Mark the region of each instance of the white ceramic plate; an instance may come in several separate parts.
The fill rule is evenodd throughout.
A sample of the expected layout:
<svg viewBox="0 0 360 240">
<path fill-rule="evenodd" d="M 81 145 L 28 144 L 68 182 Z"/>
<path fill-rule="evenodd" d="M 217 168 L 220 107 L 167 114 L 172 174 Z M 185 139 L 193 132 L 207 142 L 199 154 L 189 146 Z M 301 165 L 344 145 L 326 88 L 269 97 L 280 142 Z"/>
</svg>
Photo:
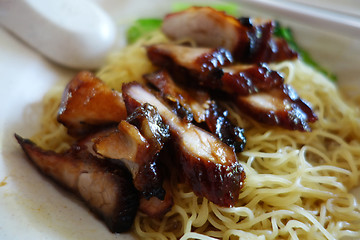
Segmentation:
<svg viewBox="0 0 360 240">
<path fill-rule="evenodd" d="M 97 220 L 78 200 L 40 175 L 37 171 L 25 158 L 13 136 L 15 132 L 25 137 L 30 137 L 40 128 L 38 120 L 41 113 L 41 100 L 44 94 L 55 84 L 60 81 L 68 81 L 74 72 L 53 64 L 35 52 L 25 44 L 4 30 L 0 28 L 0 75 L 1 79 L 0 96 L 1 100 L 0 113 L 0 239 L 13 239 L 132 239 L 129 235 L 115 235 L 110 233 L 102 222 Z M 283 24 L 291 26 L 300 44 L 312 53 L 313 57 L 338 75 L 340 85 L 352 85 L 354 90 L 350 94 L 358 94 L 360 70 L 360 41 L 352 36 L 338 35 L 339 29 L 332 29 L 322 30 L 316 22 L 309 25 L 307 19 L 290 19 L 286 13 L 272 9 L 271 12 L 265 8 L 255 8 L 245 2 L 242 6 L 242 15 L 254 15 L 272 17 L 281 20 Z M 170 9 L 172 1 L 161 0 L 151 1 L 144 0 L 138 1 L 96 0 L 121 25 L 126 24 L 139 17 L 161 16 Z M 121 35 L 118 43 L 123 43 L 122 39 Z M 119 27 L 120 32 L 124 27 Z"/>
</svg>

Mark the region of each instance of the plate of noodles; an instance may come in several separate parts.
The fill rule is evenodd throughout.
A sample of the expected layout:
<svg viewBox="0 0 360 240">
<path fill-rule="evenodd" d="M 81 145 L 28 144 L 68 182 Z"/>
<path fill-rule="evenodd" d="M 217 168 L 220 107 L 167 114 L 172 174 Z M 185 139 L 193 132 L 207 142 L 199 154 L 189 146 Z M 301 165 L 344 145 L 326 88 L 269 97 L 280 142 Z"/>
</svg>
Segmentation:
<svg viewBox="0 0 360 240">
<path fill-rule="evenodd" d="M 358 80 L 360 73 L 360 39 L 356 38 L 354 32 L 350 33 L 338 28 L 324 27 L 325 17 L 310 25 L 304 14 L 290 15 L 278 10 L 261 6 L 245 1 L 238 4 L 230 3 L 230 12 L 239 16 L 269 18 L 280 22 L 286 29 L 290 28 L 298 46 L 310 56 L 315 65 L 321 65 L 320 71 L 298 59 L 269 64 L 270 69 L 282 73 L 286 83 L 292 86 L 301 98 L 308 102 L 317 116 L 317 121 L 310 124 L 312 131 L 306 132 L 289 130 L 260 123 L 242 117 L 230 109 L 231 120 L 243 128 L 247 141 L 245 148 L 236 155 L 246 174 L 245 183 L 234 206 L 229 207 L 219 206 L 204 197 L 199 197 L 185 183 L 169 182 L 174 204 L 162 218 L 151 218 L 142 213 L 137 213 L 130 229 L 124 233 L 112 233 L 102 221 L 94 215 L 78 197 L 67 191 L 40 173 L 26 157 L 14 137 L 14 133 L 30 139 L 43 148 L 59 152 L 64 151 L 72 144 L 73 138 L 69 137 L 65 128 L 55 120 L 62 94 L 67 83 L 76 75 L 77 71 L 66 69 L 49 61 L 4 30 L 0 28 L 0 71 L 2 75 L 0 95 L 2 99 L 0 147 L 0 239 L 218 239 L 360 239 L 360 195 L 358 189 L 360 182 L 360 84 Z M 103 0 L 98 2 L 115 20 L 119 27 L 119 48 L 112 52 L 104 66 L 93 73 L 114 90 L 121 91 L 121 83 L 133 81 L 142 81 L 142 75 L 154 71 L 154 67 L 146 56 L 143 45 L 172 42 L 157 29 L 134 41 L 129 46 L 125 44 L 125 30 L 139 18 L 162 18 L 173 9 L 175 1 L 120 1 Z M 199 1 L 200 5 L 217 5 L 216 1 Z M 185 8 L 182 4 L 176 4 L 177 10 Z M 332 14 L 329 10 L 327 17 L 331 20 Z"/>
</svg>

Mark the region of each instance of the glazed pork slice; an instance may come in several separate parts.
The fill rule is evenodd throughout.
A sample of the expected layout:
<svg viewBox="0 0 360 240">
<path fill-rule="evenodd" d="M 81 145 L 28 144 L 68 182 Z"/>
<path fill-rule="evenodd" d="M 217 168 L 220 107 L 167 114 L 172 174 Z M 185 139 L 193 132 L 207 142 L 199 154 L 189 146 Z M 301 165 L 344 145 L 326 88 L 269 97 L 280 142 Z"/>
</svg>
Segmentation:
<svg viewBox="0 0 360 240">
<path fill-rule="evenodd" d="M 139 211 L 153 218 L 160 219 L 168 212 L 170 211 L 174 203 L 173 197 L 168 180 L 164 180 L 164 182 L 165 196 L 162 200 L 156 197 L 152 197 L 148 199 L 144 198 L 145 197 L 140 198 L 140 200 Z"/>
<path fill-rule="evenodd" d="M 210 95 L 205 91 L 197 89 L 191 88 L 187 88 L 183 86 L 176 84 L 170 75 L 166 70 L 160 70 L 153 73 L 150 73 L 143 76 L 146 81 L 150 83 L 158 89 L 162 94 L 165 99 L 169 102 L 176 102 L 176 104 L 170 104 L 173 105 L 180 105 L 187 110 L 184 110 L 189 114 L 192 116 L 184 119 L 194 119 L 198 123 L 204 122 L 206 118 L 207 110 L 209 108 L 211 101 Z"/>
<path fill-rule="evenodd" d="M 169 66 L 174 64 L 180 65 L 184 67 L 189 70 L 193 69 L 197 71 L 201 70 L 206 72 L 215 68 L 230 64 L 234 61 L 230 52 L 223 48 L 214 48 L 196 47 L 184 46 L 171 43 L 160 43 L 148 46 L 147 47 L 147 53 L 149 58 L 157 65 L 157 62 L 164 66 L 169 60 L 172 62 L 168 62 Z"/>
<path fill-rule="evenodd" d="M 183 121 L 172 112 L 169 109 L 166 105 L 158 99 L 147 89 L 137 83 L 132 83 L 123 85 L 123 94 L 126 105 L 138 106 L 143 104 L 148 103 L 156 107 L 165 123 L 169 125 L 171 136 L 171 142 L 176 150 L 176 155 L 185 179 L 190 185 L 195 193 L 199 196 L 205 197 L 216 204 L 222 206 L 232 206 L 237 202 L 240 190 L 244 184 L 245 174 L 242 167 L 238 161 L 232 148 L 223 143 L 216 137 L 202 129 Z"/>
<path fill-rule="evenodd" d="M 246 32 L 246 28 L 240 24 L 240 22 L 235 18 L 224 13 L 225 12 L 218 11 L 209 7 L 192 7 L 186 10 L 169 14 L 165 18 L 162 27 L 162 31 L 171 39 L 175 40 L 190 39 L 196 42 L 198 46 L 214 48 L 222 47 L 232 52 L 238 51 L 241 52 L 245 52 L 249 40 Z"/>
<path fill-rule="evenodd" d="M 234 62 L 230 52 L 222 48 L 215 49 L 213 48 L 198 48 L 178 45 L 170 43 L 161 43 L 159 44 L 154 44 L 146 47 L 148 57 L 155 66 L 166 69 L 177 82 L 181 82 L 185 85 L 196 85 L 204 86 L 208 88 L 217 88 L 221 86 L 220 80 L 223 73 L 221 67 L 230 65 Z"/>
<path fill-rule="evenodd" d="M 177 40 L 190 39 L 195 42 L 197 46 L 204 47 L 217 48 L 221 47 L 229 50 L 237 61 L 249 63 L 270 62 L 277 62 L 297 58 L 297 53 L 290 48 L 285 40 L 273 37 L 273 33 L 275 25 L 274 21 L 268 20 L 244 18 L 237 18 L 228 15 L 221 11 L 218 11 L 209 7 L 192 7 L 184 11 L 168 14 L 165 18 L 162 26 L 162 30 L 170 39 Z"/>
<path fill-rule="evenodd" d="M 159 218 L 171 209 L 174 202 L 168 188 L 165 193 L 163 186 L 164 180 L 159 155 L 170 136 L 169 127 L 163 123 L 162 119 L 155 107 L 147 103 L 142 105 L 133 109 L 129 105 L 128 109 L 129 115 L 126 121 L 121 121 L 117 129 L 108 132 L 93 139 L 95 152 L 101 155 L 112 159 L 112 161 L 119 161 L 125 164 L 132 174 L 134 181 L 134 185 L 141 194 L 139 210 L 151 217 Z"/>
<path fill-rule="evenodd" d="M 148 103 L 146 103 L 132 110 L 132 106 L 126 105 L 129 115 L 126 121 L 132 124 L 138 128 L 140 132 L 146 139 L 151 145 L 153 154 L 156 155 L 161 151 L 165 144 L 170 138 L 169 126 L 164 123 L 162 118 L 155 107 Z"/>
<path fill-rule="evenodd" d="M 100 135 L 92 139 L 93 147 L 95 153 L 101 156 L 114 161 L 123 163 L 127 167 L 131 173 L 134 180 L 139 172 L 140 166 L 146 162 L 148 158 L 150 145 L 146 140 L 141 134 L 136 127 L 129 123 L 123 120 L 119 124 L 117 128 L 103 135 Z"/>
<path fill-rule="evenodd" d="M 136 215 L 139 203 L 139 194 L 133 185 L 131 175 L 124 166 L 116 165 L 105 159 L 98 158 L 88 151 L 89 142 L 91 138 L 84 139 L 73 145 L 71 149 L 64 153 L 56 153 L 52 151 L 45 151 L 38 147 L 28 139 L 24 139 L 18 135 L 14 135 L 28 157 L 37 168 L 45 175 L 49 177 L 59 184 L 70 190 L 81 198 L 97 216 L 103 220 L 112 232 L 124 232 L 129 230 Z"/>
<path fill-rule="evenodd" d="M 246 32 L 248 37 L 247 51 L 243 53 L 237 51 L 233 52 L 234 56 L 237 61 L 248 63 L 259 63 L 263 62 L 267 63 L 272 62 L 277 62 L 296 59 L 298 57 L 298 53 L 289 47 L 288 43 L 284 39 L 276 37 L 273 35 L 276 25 L 275 21 L 266 19 L 242 17 L 238 19 L 241 25 L 246 28 Z"/>
<path fill-rule="evenodd" d="M 291 86 L 285 84 L 280 87 L 265 92 L 261 92 L 245 96 L 235 96 L 234 99 L 239 109 L 244 113 L 252 117 L 260 122 L 272 125 L 280 126 L 287 129 L 292 130 L 306 131 L 310 132 L 311 128 L 309 124 L 315 122 L 318 118 L 309 105 L 298 96 L 296 92 Z"/>
<path fill-rule="evenodd" d="M 93 139 L 95 152 L 100 155 L 114 161 L 123 163 L 130 171 L 134 180 L 134 185 L 139 192 L 146 198 L 151 198 L 153 195 L 163 200 L 165 193 L 162 187 L 162 180 L 161 170 L 158 161 L 158 153 L 161 149 L 161 147 L 149 143 L 146 139 L 135 126 L 123 120 L 120 123 L 117 129 L 109 134 Z"/>
<path fill-rule="evenodd" d="M 243 129 L 231 123 L 231 122 L 228 118 L 228 112 L 220 107 L 216 102 L 210 98 L 210 94 L 202 90 L 181 86 L 174 82 L 172 78 L 168 72 L 164 70 L 159 70 L 159 71 L 145 75 L 144 76 L 145 79 L 156 87 L 162 94 L 164 99 L 175 101 L 185 108 L 190 112 L 197 123 L 205 123 L 209 131 L 216 135 L 222 141 L 233 148 L 237 152 L 242 152 L 246 144 L 246 140 Z M 174 111 L 178 114 L 178 110 Z"/>
<path fill-rule="evenodd" d="M 214 101 L 213 101 L 210 106 L 207 112 L 205 121 L 210 131 L 214 134 L 223 142 L 234 149 L 235 152 L 241 152 L 244 150 L 246 143 L 246 139 L 244 129 L 238 126 L 236 126 L 229 120 L 228 115 L 228 111 L 224 109 L 220 106 Z"/>
<path fill-rule="evenodd" d="M 73 136 L 84 136 L 90 131 L 108 125 L 119 122 L 127 118 L 126 110 L 121 93 L 115 91 L 110 88 L 103 82 L 91 73 L 86 71 L 82 71 L 75 76 L 67 85 L 63 93 L 60 107 L 58 113 L 57 120 L 64 125 L 68 129 L 68 133 Z"/>
<path fill-rule="evenodd" d="M 274 88 L 281 87 L 284 83 L 284 78 L 279 72 L 271 70 L 267 64 L 262 63 L 258 64 L 250 64 L 252 65 L 237 64 L 229 66 L 222 68 L 223 74 L 221 77 L 221 90 L 229 94 L 242 95 L 242 96 L 270 90 Z"/>
</svg>

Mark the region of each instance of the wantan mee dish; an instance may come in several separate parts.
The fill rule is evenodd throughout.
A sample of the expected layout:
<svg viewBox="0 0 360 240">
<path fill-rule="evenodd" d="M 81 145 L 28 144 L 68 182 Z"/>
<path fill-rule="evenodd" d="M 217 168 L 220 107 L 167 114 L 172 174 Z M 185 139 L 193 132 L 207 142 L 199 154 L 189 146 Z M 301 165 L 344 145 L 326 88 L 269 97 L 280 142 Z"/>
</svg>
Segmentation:
<svg viewBox="0 0 360 240">
<path fill-rule="evenodd" d="M 96 73 L 85 71 L 79 73 L 65 86 L 57 86 L 45 96 L 41 131 L 30 139 L 15 136 L 28 157 L 41 172 L 77 195 L 112 232 L 117 233 L 131 231 L 139 239 L 333 239 L 360 238 L 360 212 L 358 201 L 350 190 L 359 184 L 360 154 L 360 113 L 356 104 L 345 99 L 332 81 L 323 74 L 303 62 L 301 56 L 283 39 L 274 34 L 276 26 L 275 21 L 266 19 L 236 18 L 208 7 L 193 7 L 183 11 L 169 14 L 164 19 L 160 29 L 150 33 L 110 56 L 108 63 Z"/>
</svg>

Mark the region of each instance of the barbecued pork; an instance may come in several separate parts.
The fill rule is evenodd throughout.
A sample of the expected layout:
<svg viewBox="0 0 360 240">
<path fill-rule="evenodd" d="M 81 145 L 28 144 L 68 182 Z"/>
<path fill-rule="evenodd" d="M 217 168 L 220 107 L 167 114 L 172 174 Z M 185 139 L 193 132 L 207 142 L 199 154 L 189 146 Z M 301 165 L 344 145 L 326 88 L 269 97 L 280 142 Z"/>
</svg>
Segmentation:
<svg viewBox="0 0 360 240">
<path fill-rule="evenodd" d="M 246 140 L 243 129 L 237 126 L 234 126 L 227 117 L 227 111 L 220 108 L 220 106 L 213 100 L 212 100 L 207 92 L 197 89 L 193 89 L 178 85 L 173 80 L 167 71 L 163 70 L 145 75 L 144 78 L 155 86 L 162 94 L 167 101 L 169 99 L 177 102 L 191 113 L 197 123 L 203 123 L 205 122 L 210 132 L 218 136 L 221 141 L 234 148 L 235 152 L 242 152 L 245 146 Z"/>
<path fill-rule="evenodd" d="M 140 166 L 144 165 L 148 160 L 150 156 L 149 155 L 150 144 L 146 140 L 141 134 L 136 127 L 123 120 L 119 124 L 117 129 L 108 134 L 93 139 L 95 152 L 106 158 L 116 160 L 123 163 L 130 171 L 135 180 L 140 170 Z M 137 189 L 142 190 L 142 185 L 137 186 L 136 185 Z"/>
<path fill-rule="evenodd" d="M 292 60 L 297 58 L 298 56 L 297 52 L 290 48 L 286 41 L 284 39 L 276 37 L 273 35 L 276 25 L 275 21 L 266 19 L 254 18 L 243 17 L 238 19 L 241 25 L 245 27 L 248 39 L 247 46 L 247 51 L 243 53 L 239 52 L 232 52 L 236 60 L 242 62 L 248 63 L 273 62 L 278 62 L 286 60 Z"/>
<path fill-rule="evenodd" d="M 98 158 L 88 151 L 89 143 L 91 146 L 91 136 L 73 145 L 71 149 L 64 153 L 56 153 L 52 151 L 45 151 L 38 147 L 28 139 L 24 139 L 18 135 L 14 135 L 28 157 L 43 174 L 51 178 L 80 197 L 90 208 L 99 217 L 104 220 L 109 229 L 113 232 L 124 232 L 129 230 L 136 215 L 139 203 L 139 195 L 132 182 L 131 175 L 124 166 L 111 163 L 109 160 Z"/>
<path fill-rule="evenodd" d="M 240 110 L 260 122 L 275 125 L 294 130 L 307 131 L 311 130 L 309 123 L 316 121 L 318 119 L 310 107 L 297 95 L 294 89 L 284 83 L 284 79 L 280 73 L 271 70 L 266 64 L 241 65 L 243 64 L 229 65 L 225 64 L 221 65 L 216 57 L 214 59 L 215 65 L 204 65 L 207 67 L 201 67 L 197 64 L 191 65 L 190 62 L 196 63 L 203 59 L 204 53 L 215 51 L 210 49 L 204 50 L 197 56 L 197 49 L 191 55 L 192 47 L 179 46 L 168 44 L 158 44 L 147 47 L 148 55 L 150 59 L 155 65 L 168 69 L 171 73 L 175 80 L 190 86 L 199 88 L 204 87 L 213 91 L 225 93 L 230 101 L 234 101 Z M 184 51 L 188 57 L 184 58 L 182 52 L 177 48 L 188 48 Z M 267 100 L 278 103 L 268 107 L 270 103 L 266 104 Z M 257 104 L 260 96 L 263 100 L 262 104 Z M 211 62 L 211 58 L 209 56 L 206 63 Z"/>
<path fill-rule="evenodd" d="M 147 198 L 154 196 L 162 200 L 164 199 L 163 181 L 162 170 L 160 163 L 159 156 L 165 144 L 170 138 L 169 126 L 164 123 L 160 115 L 155 107 L 147 103 L 134 109 L 130 106 L 126 106 L 129 116 L 126 121 L 137 127 L 139 131 L 149 143 L 149 155 L 143 159 L 143 164 L 140 165 L 140 171 L 135 180 L 135 186 L 142 186 L 142 192 L 146 199 Z"/>
<path fill-rule="evenodd" d="M 261 63 L 262 64 L 245 65 L 241 64 L 237 64 L 229 66 L 222 68 L 223 74 L 221 78 L 221 90 L 227 93 L 243 96 L 266 91 L 270 90 L 274 88 L 281 87 L 284 83 L 284 78 L 279 72 L 271 70 L 267 64 Z"/>
<path fill-rule="evenodd" d="M 117 123 L 126 118 L 126 109 L 121 95 L 122 94 L 113 90 L 107 86 L 101 80 L 97 78 L 91 73 L 86 71 L 82 71 L 75 76 L 68 84 L 63 94 L 57 118 L 59 122 L 66 126 L 70 135 L 75 136 L 81 136 L 85 135 L 90 131 L 110 124 Z"/>
<path fill-rule="evenodd" d="M 241 25 L 237 19 L 224 13 L 208 7 L 191 7 L 189 9 L 179 12 L 169 14 L 165 16 L 162 27 L 162 31 L 170 38 L 175 40 L 190 39 L 196 42 L 200 46 L 215 48 L 220 46 L 232 52 L 242 44 L 238 44 L 247 40 L 246 32 L 246 28 Z"/>
<path fill-rule="evenodd" d="M 221 108 L 214 100 L 210 106 L 207 112 L 206 119 L 206 123 L 210 131 L 216 135 L 221 141 L 225 143 L 231 147 L 237 152 L 242 152 L 246 144 L 246 138 L 244 133 L 244 129 L 238 126 L 234 126 L 228 118 L 228 111 Z"/>
<path fill-rule="evenodd" d="M 317 117 L 307 103 L 302 100 L 291 86 L 285 84 L 278 88 L 275 88 L 269 91 L 257 93 L 245 96 L 240 96 L 234 97 L 234 100 L 241 111 L 257 120 L 257 121 L 268 124 L 280 126 L 286 129 L 304 131 L 311 131 L 309 124 L 316 121 Z"/>
<path fill-rule="evenodd" d="M 134 184 L 137 190 L 139 190 L 146 199 L 156 195 L 160 200 L 164 198 L 165 193 L 162 187 L 162 180 L 161 170 L 158 161 L 158 155 L 164 143 L 163 141 L 164 136 L 155 136 L 159 139 L 152 138 L 148 141 L 140 132 L 138 128 L 123 119 L 119 124 L 117 129 L 109 134 L 93 139 L 95 152 L 114 161 L 121 162 L 125 164 L 132 174 L 134 180 Z M 154 129 L 149 129 L 148 126 L 142 126 L 147 129 L 143 131 L 151 131 Z M 159 126 L 153 126 L 152 127 L 159 128 Z M 165 133 L 166 130 L 160 129 Z"/>
<path fill-rule="evenodd" d="M 141 133 L 151 145 L 153 149 L 154 155 L 159 153 L 168 139 L 170 139 L 169 126 L 164 123 L 160 115 L 155 107 L 148 103 L 146 103 L 132 110 L 132 106 L 126 106 L 129 116 L 126 121 L 132 124 L 138 128 Z"/>
<path fill-rule="evenodd" d="M 198 123 L 204 122 L 206 117 L 206 112 L 209 107 L 211 101 L 210 96 L 206 91 L 199 90 L 177 85 L 173 80 L 169 73 L 165 70 L 161 70 L 156 72 L 144 75 L 145 80 L 150 83 L 154 86 L 162 93 L 164 98 L 169 101 L 173 101 L 177 103 L 187 110 L 187 112 L 191 114 L 195 121 Z"/>
<path fill-rule="evenodd" d="M 266 90 L 279 86 L 284 83 L 283 77 L 277 72 L 270 69 L 265 63 L 248 65 L 242 64 L 232 64 L 230 52 L 221 56 L 226 56 L 227 61 L 219 61 L 219 55 L 211 55 L 217 50 L 208 48 L 206 51 L 204 47 L 200 53 L 195 47 L 182 46 L 171 44 L 156 44 L 147 47 L 147 53 L 150 60 L 157 66 L 167 69 L 177 82 L 182 82 L 189 86 L 203 86 L 209 89 L 218 90 L 222 90 L 228 93 L 234 93 L 244 95 Z M 186 51 L 186 57 L 183 56 Z M 193 52 L 192 54 L 187 52 Z"/>
<path fill-rule="evenodd" d="M 165 123 L 169 125 L 172 141 L 170 141 L 174 146 L 183 175 L 194 191 L 197 195 L 206 197 L 211 201 L 221 206 L 232 206 L 237 202 L 240 190 L 242 188 L 245 178 L 245 174 L 242 167 L 238 162 L 235 154 L 231 148 L 209 133 L 189 123 L 183 121 L 172 112 L 169 109 L 166 105 L 158 99 L 147 89 L 137 83 L 123 84 L 123 95 L 127 106 L 139 106 L 143 104 L 148 103 L 156 107 Z"/>
<path fill-rule="evenodd" d="M 237 61 L 249 63 L 270 62 L 277 62 L 285 60 L 297 58 L 297 53 L 290 48 L 284 40 L 273 37 L 273 33 L 275 25 L 275 21 L 258 19 L 242 18 L 237 19 L 222 12 L 208 7 L 192 7 L 188 9 L 180 12 L 168 14 L 164 19 L 162 30 L 168 37 L 174 40 L 190 39 L 196 42 L 197 46 L 204 47 L 217 48 L 221 47 L 230 51 Z"/>
<path fill-rule="evenodd" d="M 174 203 L 173 198 L 170 187 L 170 183 L 166 180 L 164 182 L 164 188 L 166 192 L 165 195 L 164 199 L 162 200 L 156 197 L 152 197 L 148 199 L 144 198 L 144 197 L 140 199 L 139 211 L 143 212 L 144 213 L 150 217 L 159 219 L 163 217 L 168 211 L 170 211 Z"/>
<path fill-rule="evenodd" d="M 154 65 L 164 68 L 174 77 L 176 81 L 185 83 L 185 85 L 199 85 L 207 87 L 211 86 L 211 87 L 215 88 L 221 84 L 219 80 L 223 74 L 221 67 L 230 65 L 233 61 L 231 53 L 222 48 L 217 49 L 205 48 L 197 48 L 172 44 L 168 44 L 155 44 L 146 47 L 147 55 Z"/>
</svg>

